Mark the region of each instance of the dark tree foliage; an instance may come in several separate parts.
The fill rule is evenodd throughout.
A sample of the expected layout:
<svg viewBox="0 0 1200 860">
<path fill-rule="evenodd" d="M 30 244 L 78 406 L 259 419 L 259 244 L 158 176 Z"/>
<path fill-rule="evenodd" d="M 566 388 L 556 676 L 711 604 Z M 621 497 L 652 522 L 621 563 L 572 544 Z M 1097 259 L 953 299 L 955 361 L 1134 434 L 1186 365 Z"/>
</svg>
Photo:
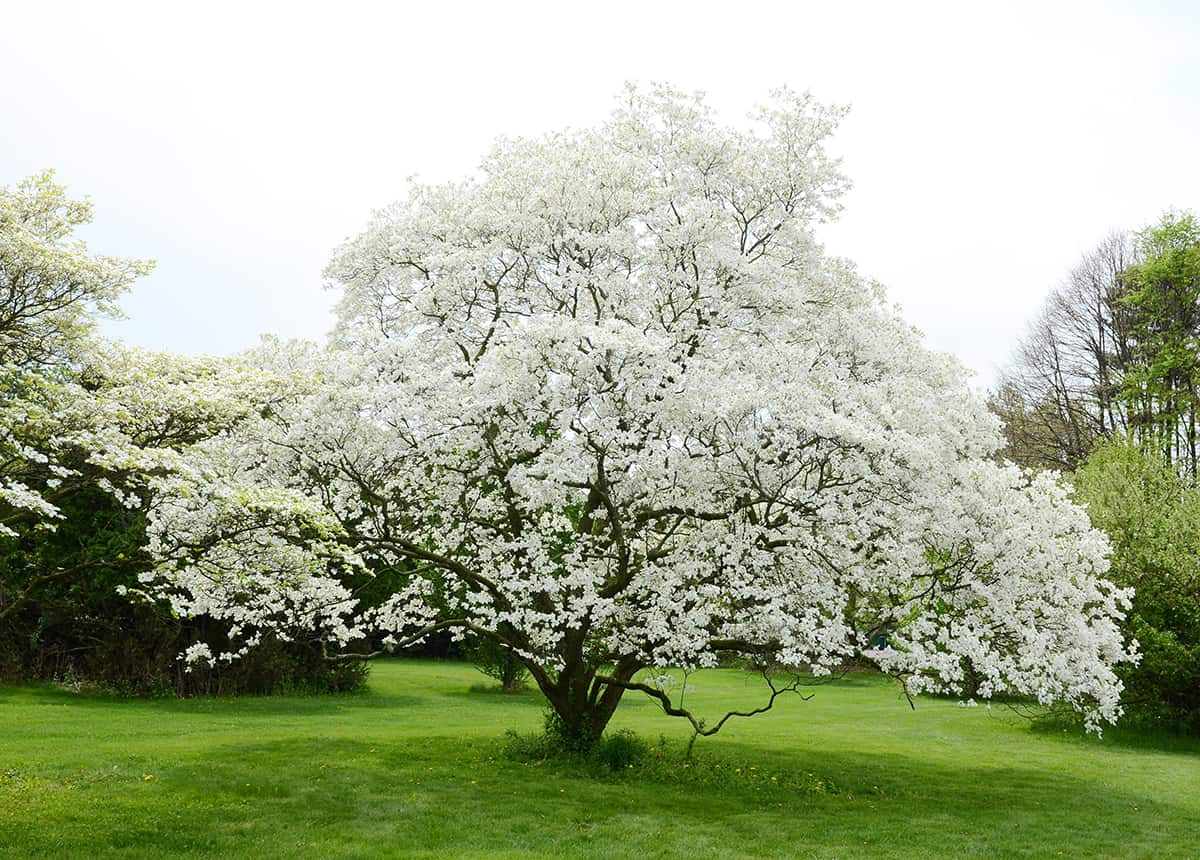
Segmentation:
<svg viewBox="0 0 1200 860">
<path fill-rule="evenodd" d="M 133 694 L 173 693 L 177 695 L 257 693 L 297 690 L 316 692 L 356 689 L 366 680 L 364 663 L 326 661 L 319 644 L 269 641 L 245 659 L 211 669 L 185 672 L 177 655 L 193 641 L 221 642 L 222 630 L 210 620 L 178 620 L 166 607 L 120 594 L 120 589 L 138 589 L 138 575 L 151 566 L 142 548 L 145 541 L 143 509 L 128 509 L 94 486 L 83 486 L 59 501 L 64 517 L 56 530 L 25 533 L 19 541 L 8 541 L 0 553 L 0 678 L 65 680 Z M 6 599 L 6 594 L 20 594 L 20 601 Z M 29 589 L 30 580 L 40 580 L 38 588 Z"/>
</svg>

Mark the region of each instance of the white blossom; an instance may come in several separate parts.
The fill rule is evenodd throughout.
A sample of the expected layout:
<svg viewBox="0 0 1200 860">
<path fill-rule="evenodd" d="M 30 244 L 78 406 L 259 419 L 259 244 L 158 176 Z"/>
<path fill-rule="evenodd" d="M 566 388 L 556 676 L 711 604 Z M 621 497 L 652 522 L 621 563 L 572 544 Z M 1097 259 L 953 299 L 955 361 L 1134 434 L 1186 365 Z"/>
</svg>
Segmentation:
<svg viewBox="0 0 1200 860">
<path fill-rule="evenodd" d="M 846 181 L 821 145 L 842 113 L 784 91 L 748 131 L 723 128 L 701 101 L 664 88 L 632 89 L 605 126 L 496 145 L 474 180 L 443 186 L 418 185 L 339 251 L 327 274 L 344 289 L 332 347 L 269 343 L 245 360 L 281 386 L 272 404 L 192 447 L 153 511 L 152 548 L 164 561 L 161 584 L 179 613 L 207 613 L 256 631 L 309 631 L 339 645 L 378 629 L 398 643 L 426 634 L 434 624 L 495 638 L 518 653 L 563 719 L 586 705 L 600 725 L 642 668 L 712 666 L 724 650 L 827 674 L 861 656 L 906 679 L 908 688 L 988 697 L 1012 692 L 1074 706 L 1094 728 L 1121 713 L 1114 665 L 1134 655 L 1117 628 L 1129 596 L 1105 581 L 1107 545 L 1051 475 L 1031 475 L 991 461 L 999 446 L 997 421 L 970 391 L 959 363 L 931 350 L 852 264 L 824 255 L 812 226 L 836 214 Z M 349 583 L 391 582 L 391 596 L 365 609 Z"/>
</svg>

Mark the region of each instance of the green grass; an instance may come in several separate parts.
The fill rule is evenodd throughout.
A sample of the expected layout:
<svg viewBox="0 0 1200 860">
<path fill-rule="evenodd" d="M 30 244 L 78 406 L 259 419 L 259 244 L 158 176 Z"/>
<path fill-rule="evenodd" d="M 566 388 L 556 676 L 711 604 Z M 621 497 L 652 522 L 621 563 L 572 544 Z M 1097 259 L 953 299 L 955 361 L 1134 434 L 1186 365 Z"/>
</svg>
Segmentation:
<svg viewBox="0 0 1200 860">
<path fill-rule="evenodd" d="M 348 696 L 145 701 L 76 694 L 49 686 L 0 689 L 0 854 L 19 857 L 187 856 L 294 857 L 464 856 L 731 857 L 1200 857 L 1200 744 L 1115 734 L 1100 741 L 1071 731 L 1038 729 L 1005 709 L 961 708 L 951 701 L 923 699 L 912 712 L 897 689 L 882 679 L 858 676 L 817 690 L 813 700 L 788 699 L 768 714 L 729 725 L 718 737 L 698 741 L 695 762 L 675 757 L 601 777 L 555 762 L 521 762 L 502 755 L 504 730 L 535 731 L 542 725 L 542 703 L 536 694 L 506 695 L 479 690 L 480 676 L 467 665 L 393 660 L 374 666 L 368 692 Z M 753 676 L 727 669 L 697 674 L 689 702 L 713 715 L 726 705 L 756 703 L 762 694 Z M 633 729 L 655 744 L 661 733 L 677 751 L 688 737 L 685 727 L 631 693 L 612 727 Z"/>
</svg>

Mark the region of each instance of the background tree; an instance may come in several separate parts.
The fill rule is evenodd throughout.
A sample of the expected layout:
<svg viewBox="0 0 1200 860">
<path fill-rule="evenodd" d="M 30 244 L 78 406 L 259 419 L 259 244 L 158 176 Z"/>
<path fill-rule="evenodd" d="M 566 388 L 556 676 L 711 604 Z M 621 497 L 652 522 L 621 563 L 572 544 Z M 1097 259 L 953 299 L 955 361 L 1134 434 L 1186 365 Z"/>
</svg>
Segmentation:
<svg viewBox="0 0 1200 860">
<path fill-rule="evenodd" d="M 1200 376 L 1200 223 L 1190 214 L 1167 213 L 1159 223 L 1137 234 L 1140 261 L 1129 267 L 1123 275 L 1127 286 L 1119 301 L 1126 313 L 1131 344 L 1119 392 L 1136 438 L 1146 447 L 1159 451 L 1163 457 L 1193 479 L 1197 476 L 1197 411 L 1200 406 L 1197 392 Z"/>
<path fill-rule="evenodd" d="M 1018 347 L 989 402 L 1005 424 L 1005 456 L 1026 466 L 1072 470 L 1102 441 L 1130 433 L 1140 444 L 1158 451 L 1185 475 L 1197 475 L 1197 376 L 1200 370 L 1200 227 L 1193 215 L 1166 213 L 1159 223 L 1133 235 L 1113 234 L 1085 257 L 1063 285 L 1051 293 L 1040 315 Z"/>
<path fill-rule="evenodd" d="M 191 478 L 152 512 L 152 550 L 163 562 L 160 587 L 180 611 L 230 619 L 245 640 L 238 652 L 193 654 L 196 664 L 234 659 L 267 631 L 325 638 L 339 647 L 382 629 L 397 646 L 445 629 L 481 636 L 518 655 L 551 707 L 563 738 L 585 747 L 598 737 L 628 690 L 648 695 L 707 735 L 739 714 L 765 711 L 800 679 L 770 675 L 759 705 L 706 723 L 640 672 L 660 666 L 713 666 L 721 653 L 739 652 L 759 666 L 807 666 L 819 677 L 861 657 L 905 679 L 909 690 L 960 690 L 970 676 L 984 696 L 1009 691 L 1072 704 L 1094 726 L 1117 717 L 1120 686 L 1111 667 L 1128 656 L 1116 626 L 1126 596 L 1104 580 L 1106 543 L 1051 477 L 1026 475 L 988 460 L 999 445 L 996 422 L 966 388 L 962 367 L 929 351 L 847 262 L 826 258 L 812 236 L 814 224 L 835 214 L 845 181 L 823 146 L 841 113 L 786 91 L 758 113 L 750 131 L 721 127 L 701 99 L 659 88 L 629 91 L 610 121 L 598 128 L 497 144 L 474 181 L 416 188 L 340 251 L 328 271 L 344 291 L 335 346 L 261 358 L 299 368 L 315 387 L 191 451 Z M 358 597 L 380 571 L 392 585 L 391 597 L 367 613 Z"/>
<path fill-rule="evenodd" d="M 96 312 L 115 313 L 117 297 L 151 267 L 151 263 L 89 254 L 84 243 L 71 240 L 72 230 L 91 219 L 91 205 L 85 200 L 72 200 L 48 171 L 22 181 L 14 188 L 0 187 L 0 543 L 6 544 L 7 567 L 0 583 L 0 638 L 12 646 L 14 619 L 40 592 L 75 575 L 75 564 L 49 563 L 41 551 L 65 514 L 58 503 L 78 488 L 78 449 L 87 447 L 84 437 L 99 428 L 92 421 L 91 396 L 73 377 Z M 111 537 L 111 522 L 99 530 Z M 28 542 L 41 544 L 36 551 Z"/>
<path fill-rule="evenodd" d="M 72 199 L 46 172 L 0 191 L 0 674 L 13 678 L 69 676 L 128 689 L 160 688 L 174 683 L 181 692 L 199 689 L 270 688 L 280 680 L 339 685 L 353 670 L 330 671 L 319 648 L 267 647 L 216 678 L 181 674 L 177 655 L 198 635 L 219 642 L 228 630 L 208 620 L 180 620 L 169 608 L 136 597 L 139 578 L 154 565 L 146 550 L 146 517 L 154 499 L 156 482 L 168 481 L 186 462 L 180 454 L 196 442 L 224 432 L 269 405 L 281 381 L 238 359 L 186 358 L 106 345 L 92 335 L 97 313 L 116 313 L 115 300 L 150 263 L 90 254 L 71 232 L 92 217 L 90 203 Z"/>
<path fill-rule="evenodd" d="M 19 182 L 14 188 L 0 187 L 0 365 L 8 370 L 58 364 L 70 357 L 93 329 L 96 313 L 120 316 L 117 300 L 138 277 L 151 272 L 153 262 L 90 254 L 82 241 L 71 239 L 74 229 L 91 221 L 93 211 L 89 200 L 68 198 L 66 188 L 53 181 L 53 171 L 46 171 Z"/>
<path fill-rule="evenodd" d="M 1050 294 L 1040 314 L 1016 349 L 1012 363 L 1005 369 L 990 400 L 991 408 L 1004 420 L 1005 456 L 1025 466 L 1071 470 L 1082 462 L 1098 441 L 1126 431 L 1130 425 L 1123 379 L 1134 363 L 1129 307 L 1121 300 L 1128 290 L 1127 273 L 1138 258 L 1139 246 L 1129 234 L 1114 233 L 1085 255 L 1063 283 Z"/>
<path fill-rule="evenodd" d="M 1142 653 L 1140 662 L 1121 669 L 1126 685 L 1125 706 L 1141 721 L 1191 732 L 1200 732 L 1200 491 L 1155 450 L 1146 451 L 1128 440 L 1117 440 L 1098 447 L 1075 475 L 1076 498 L 1086 504 L 1093 523 L 1108 534 L 1113 544 L 1111 576 L 1120 584 L 1136 589 L 1127 623 L 1130 634 L 1136 636 Z"/>
<path fill-rule="evenodd" d="M 524 689 L 529 677 L 529 673 L 519 655 L 511 649 L 500 644 L 490 637 L 479 635 L 466 651 L 466 656 L 482 673 L 498 682 L 504 692 L 514 692 Z"/>
<path fill-rule="evenodd" d="M 1130 237 L 1113 236 L 1087 257 L 1066 283 L 1052 294 L 989 403 L 1005 421 L 1006 455 L 1030 467 L 1075 469 L 1076 497 L 1086 503 L 1093 524 L 1107 532 L 1114 544 L 1113 575 L 1119 584 L 1135 588 L 1134 608 L 1125 625 L 1126 635 L 1138 639 L 1144 652 L 1141 664 L 1124 668 L 1128 705 L 1143 719 L 1196 731 L 1197 723 L 1197 567 L 1200 563 L 1200 544 L 1197 540 L 1197 388 L 1200 360 L 1200 227 L 1193 215 L 1168 212 L 1158 222 Z"/>
</svg>

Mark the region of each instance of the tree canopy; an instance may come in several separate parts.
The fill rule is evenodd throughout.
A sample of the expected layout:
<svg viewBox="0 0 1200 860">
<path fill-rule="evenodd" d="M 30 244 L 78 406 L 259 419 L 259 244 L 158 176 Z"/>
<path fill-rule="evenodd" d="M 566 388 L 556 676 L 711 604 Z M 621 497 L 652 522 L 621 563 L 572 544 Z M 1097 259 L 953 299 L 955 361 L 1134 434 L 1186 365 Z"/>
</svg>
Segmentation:
<svg viewBox="0 0 1200 860">
<path fill-rule="evenodd" d="M 1000 430 L 953 358 L 933 353 L 850 263 L 825 255 L 813 227 L 836 214 L 846 181 L 824 144 L 843 112 L 785 90 L 741 129 L 720 124 L 701 98 L 661 88 L 629 89 L 609 120 L 596 128 L 498 142 L 473 178 L 446 185 L 417 185 L 338 252 L 327 273 L 342 296 L 334 342 L 329 348 L 292 344 L 261 350 L 249 361 L 288 383 L 288 394 L 231 430 L 189 448 L 190 464 L 152 511 L 152 550 L 164 562 L 153 584 L 182 613 L 207 613 L 231 620 L 243 647 L 219 653 L 199 645 L 187 655 L 194 664 L 236 659 L 268 631 L 347 647 L 383 632 L 397 646 L 444 629 L 486 637 L 524 662 L 570 738 L 597 737 L 628 690 L 646 693 L 703 732 L 716 731 L 640 670 L 713 665 L 726 653 L 822 676 L 858 659 L 904 678 L 909 690 L 963 690 L 969 677 L 982 697 L 1011 691 L 1072 705 L 1095 727 L 1120 713 L 1114 664 L 1131 656 L 1116 626 L 1128 596 L 1105 580 L 1107 542 L 1053 478 L 994 463 Z M 795 687 L 769 678 L 770 698 Z"/>
</svg>

